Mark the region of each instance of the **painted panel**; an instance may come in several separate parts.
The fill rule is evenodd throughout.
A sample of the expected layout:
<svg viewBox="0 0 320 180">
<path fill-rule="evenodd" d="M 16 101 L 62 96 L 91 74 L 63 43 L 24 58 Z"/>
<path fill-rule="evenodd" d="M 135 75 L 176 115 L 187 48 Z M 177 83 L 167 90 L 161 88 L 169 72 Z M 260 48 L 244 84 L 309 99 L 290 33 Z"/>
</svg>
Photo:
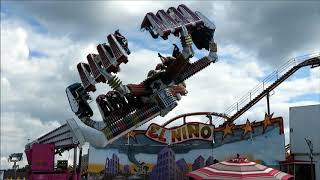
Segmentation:
<svg viewBox="0 0 320 180">
<path fill-rule="evenodd" d="M 126 136 L 121 138 L 101 150 L 90 145 L 89 152 L 89 158 L 88 171 L 94 178 L 94 174 L 98 174 L 109 177 L 120 176 L 146 176 L 150 179 L 186 179 L 184 174 L 188 172 L 226 159 L 233 158 L 238 154 L 265 165 L 276 166 L 278 162 L 285 159 L 283 124 L 282 118 L 272 118 L 269 124 L 264 123 L 265 121 L 249 123 L 251 130 L 248 130 L 248 124 L 238 125 L 221 126 L 216 128 L 212 126 L 213 140 L 204 139 L 191 139 L 177 143 L 172 143 L 172 131 L 186 127 L 191 124 L 187 124 L 166 130 L 163 136 L 170 140 L 171 143 L 159 141 L 159 138 L 150 137 L 150 131 L 152 127 L 156 127 L 161 131 L 157 131 L 159 136 L 164 128 L 152 123 L 146 131 L 133 131 Z M 192 123 L 193 126 L 205 127 L 205 124 L 197 123 Z M 231 132 L 226 131 L 227 127 L 231 129 Z"/>
</svg>

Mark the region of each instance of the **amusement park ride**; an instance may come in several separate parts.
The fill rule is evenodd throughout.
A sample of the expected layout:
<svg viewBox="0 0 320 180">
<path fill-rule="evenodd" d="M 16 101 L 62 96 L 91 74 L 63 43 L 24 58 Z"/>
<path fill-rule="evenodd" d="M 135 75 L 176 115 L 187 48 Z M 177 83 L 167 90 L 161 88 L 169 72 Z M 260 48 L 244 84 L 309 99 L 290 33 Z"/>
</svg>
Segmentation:
<svg viewBox="0 0 320 180">
<path fill-rule="evenodd" d="M 82 84 L 78 83 L 73 84 L 67 87 L 66 91 L 72 111 L 87 125 L 104 133 L 108 142 L 110 143 L 125 134 L 159 115 L 163 117 L 177 106 L 177 102 L 183 96 L 187 94 L 185 80 L 218 60 L 216 53 L 217 49 L 213 39 L 215 28 L 214 24 L 207 19 L 199 12 L 194 12 L 184 5 L 180 5 L 177 9 L 172 7 L 166 12 L 160 9 L 156 15 L 150 12 L 146 15 L 142 23 L 141 28 L 149 31 L 153 38 L 161 37 L 166 40 L 171 33 L 180 37 L 182 48 L 181 53 L 177 46 L 174 47 L 172 56 L 168 57 L 164 57 L 159 54 L 161 61 L 154 70 L 150 70 L 145 80 L 138 84 L 129 84 L 125 85 L 114 75 L 119 72 L 120 64 L 128 62 L 128 56 L 130 52 L 126 38 L 117 31 L 113 34 L 108 35 L 107 39 L 109 44 L 106 43 L 97 45 L 98 54 L 89 54 L 87 57 L 88 64 L 82 62 L 77 65 Z M 90 99 L 88 92 L 92 92 L 96 91 L 95 84 L 100 82 L 107 83 L 113 90 L 98 96 L 96 102 L 99 108 L 103 121 L 95 121 L 91 119 L 93 113 L 88 103 Z M 204 48 L 210 51 L 208 55 L 192 63 L 189 59 L 195 55 L 192 47 L 193 41 L 198 49 Z"/>
<path fill-rule="evenodd" d="M 186 86 L 184 81 L 211 64 L 217 62 L 217 47 L 214 39 L 215 25 L 207 18 L 199 12 L 194 12 L 184 5 L 179 5 L 178 8 L 171 7 L 166 11 L 160 10 L 155 14 L 151 12 L 147 13 L 142 22 L 141 28 L 147 30 L 154 39 L 160 37 L 166 40 L 170 34 L 180 37 L 182 47 L 181 52 L 178 46 L 174 45 L 172 56 L 166 57 L 159 55 L 161 61 L 154 70 L 150 70 L 146 78 L 138 84 L 123 84 L 116 75 L 120 70 L 120 64 L 127 63 L 130 52 L 127 40 L 118 30 L 106 37 L 108 42 L 97 45 L 98 54 L 87 54 L 87 63 L 81 62 L 76 66 L 82 83 L 74 83 L 66 88 L 66 93 L 72 110 L 83 123 L 78 123 L 73 119 L 67 120 L 66 124 L 26 145 L 26 152 L 29 165 L 31 166 L 30 179 L 36 180 L 41 179 L 80 179 L 81 157 L 77 169 L 77 154 L 76 147 L 80 148 L 79 158 L 82 152 L 81 147 L 85 142 L 89 142 L 95 146 L 103 147 L 159 115 L 163 117 L 177 106 L 177 101 L 187 94 Z M 247 95 L 233 106 L 225 113 L 205 112 L 186 114 L 168 121 L 165 126 L 178 118 L 193 115 L 207 115 L 213 124 L 212 115 L 221 118 L 225 124 L 231 123 L 264 97 L 268 97 L 270 92 L 301 67 L 308 66 L 320 66 L 319 54 L 298 59 L 294 59 L 279 69 L 272 75 L 264 80 L 263 85 L 256 88 Z M 107 83 L 113 90 L 97 96 L 96 102 L 101 114 L 103 121 L 92 120 L 93 112 L 88 102 L 91 98 L 89 92 L 96 92 L 95 83 Z M 73 171 L 54 167 L 54 155 L 74 148 L 74 158 Z M 194 56 L 193 43 L 199 50 L 204 49 L 208 51 L 208 55 L 192 63 L 189 59 Z M 45 156 L 38 156 L 41 152 Z"/>
</svg>

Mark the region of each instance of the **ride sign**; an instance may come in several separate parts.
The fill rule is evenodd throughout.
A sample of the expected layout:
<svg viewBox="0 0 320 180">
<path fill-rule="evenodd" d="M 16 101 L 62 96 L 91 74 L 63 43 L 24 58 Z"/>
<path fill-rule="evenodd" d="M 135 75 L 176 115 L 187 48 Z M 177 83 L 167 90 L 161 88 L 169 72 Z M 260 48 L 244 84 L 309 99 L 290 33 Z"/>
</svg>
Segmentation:
<svg viewBox="0 0 320 180">
<path fill-rule="evenodd" d="M 170 128 L 166 128 L 156 124 L 151 124 L 148 128 L 145 135 L 149 138 L 155 141 L 166 144 L 175 144 L 184 142 L 190 140 L 198 140 L 213 141 L 214 127 L 214 126 L 206 124 L 200 123 L 196 123 L 192 122 L 194 123 L 187 123 L 183 125 L 176 127 Z"/>
</svg>

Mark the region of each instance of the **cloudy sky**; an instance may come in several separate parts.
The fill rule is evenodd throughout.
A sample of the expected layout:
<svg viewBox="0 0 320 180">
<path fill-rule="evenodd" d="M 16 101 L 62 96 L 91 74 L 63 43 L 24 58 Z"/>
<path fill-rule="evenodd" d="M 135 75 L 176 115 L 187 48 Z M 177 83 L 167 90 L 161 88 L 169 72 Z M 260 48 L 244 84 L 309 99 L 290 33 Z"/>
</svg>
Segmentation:
<svg viewBox="0 0 320 180">
<path fill-rule="evenodd" d="M 159 9 L 166 9 L 171 6 L 176 6 L 182 2 L 143 2 L 83 1 L 75 3 L 66 1 L 50 2 L 39 1 L 27 2 L 15 2 L 1 1 L 1 164 L 0 169 L 8 168 L 7 158 L 10 153 L 23 151 L 28 139 L 32 140 L 64 123 L 66 119 L 72 116 L 65 93 L 65 87 L 74 82 L 80 81 L 75 66 L 80 61 L 84 61 L 87 54 L 96 51 L 94 46 L 105 41 L 107 35 L 118 28 L 128 39 L 130 48 L 132 53 L 129 57 L 129 63 L 121 66 L 122 70 L 119 76 L 125 83 L 137 83 L 143 80 L 150 69 L 160 62 L 156 53 L 170 54 L 172 50 L 172 42 L 177 42 L 174 37 L 166 41 L 159 39 L 154 40 L 147 32 L 142 32 L 139 28 L 145 13 Z M 219 62 L 215 63 L 186 82 L 189 94 L 180 101 L 179 106 L 165 118 L 157 118 L 155 122 L 162 122 L 181 113 L 200 111 L 208 111 L 223 112 L 246 92 L 252 88 L 276 68 L 293 57 L 320 51 L 320 2 L 252 2 L 234 2 L 222 1 L 215 2 L 203 1 L 201 2 L 185 2 L 191 9 L 200 11 L 215 22 L 216 28 L 215 39 L 218 45 Z M 320 103 L 320 73 L 319 68 L 303 68 L 276 89 L 271 97 L 271 110 L 277 116 L 283 116 L 285 121 L 286 143 L 288 142 L 289 107 Z M 263 100 L 236 121 L 254 120 L 258 121 L 262 119 L 266 110 L 266 102 Z M 92 96 L 109 91 L 108 87 L 99 84 L 98 91 Z M 196 57 L 200 58 L 203 53 L 198 51 Z M 92 103 L 92 107 L 96 110 L 96 104 Z M 100 115 L 96 113 L 95 118 L 99 119 Z"/>
</svg>

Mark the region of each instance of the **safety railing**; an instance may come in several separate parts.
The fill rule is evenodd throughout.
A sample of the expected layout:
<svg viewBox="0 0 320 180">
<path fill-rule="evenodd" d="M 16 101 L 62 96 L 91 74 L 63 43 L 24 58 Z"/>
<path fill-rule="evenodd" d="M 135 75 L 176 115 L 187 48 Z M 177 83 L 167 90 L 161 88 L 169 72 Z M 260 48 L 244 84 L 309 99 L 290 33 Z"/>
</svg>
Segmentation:
<svg viewBox="0 0 320 180">
<path fill-rule="evenodd" d="M 257 97 L 262 93 L 269 87 L 293 68 L 300 64 L 301 63 L 311 58 L 318 57 L 320 56 L 320 53 L 313 53 L 315 54 L 310 54 L 301 56 L 294 58 L 291 59 L 283 64 L 278 68 L 272 72 L 272 73 L 265 77 L 262 81 L 249 91 L 237 101 L 226 109 L 224 113 L 230 117 L 231 117 L 238 112 L 245 106 L 250 103 Z M 215 117 L 217 118 L 213 119 L 213 123 L 218 123 L 225 120 L 225 119 L 219 117 Z"/>
</svg>

